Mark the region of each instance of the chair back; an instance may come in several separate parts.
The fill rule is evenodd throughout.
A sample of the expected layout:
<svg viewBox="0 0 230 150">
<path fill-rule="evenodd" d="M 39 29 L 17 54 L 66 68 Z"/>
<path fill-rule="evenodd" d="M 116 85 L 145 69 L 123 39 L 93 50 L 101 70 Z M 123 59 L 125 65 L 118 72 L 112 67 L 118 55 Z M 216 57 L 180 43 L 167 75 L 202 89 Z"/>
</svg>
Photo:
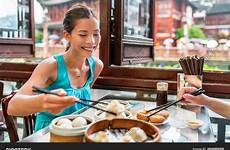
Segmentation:
<svg viewBox="0 0 230 150">
<path fill-rule="evenodd" d="M 17 130 L 17 126 L 15 120 L 13 116 L 7 114 L 8 104 L 9 102 L 16 93 L 17 92 L 14 92 L 9 95 L 3 98 L 2 97 L 1 103 L 2 101 L 2 108 L 5 121 L 5 122 L 9 136 L 10 140 L 10 142 L 15 142 L 19 141 L 19 136 Z M 23 137 L 31 135 L 34 132 L 35 120 L 36 117 L 35 114 L 30 114 L 32 115 L 25 116 L 23 117 L 24 125 L 24 133 Z"/>
</svg>

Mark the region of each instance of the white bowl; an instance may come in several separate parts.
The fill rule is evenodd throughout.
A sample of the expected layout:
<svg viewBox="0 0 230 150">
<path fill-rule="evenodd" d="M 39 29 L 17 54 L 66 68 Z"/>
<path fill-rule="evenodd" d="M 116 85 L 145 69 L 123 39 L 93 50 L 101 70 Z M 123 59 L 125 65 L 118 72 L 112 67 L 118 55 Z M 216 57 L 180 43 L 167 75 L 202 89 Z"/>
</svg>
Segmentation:
<svg viewBox="0 0 230 150">
<path fill-rule="evenodd" d="M 110 119 L 105 117 L 105 112 L 103 112 L 100 110 L 99 110 L 95 112 L 95 119 L 96 121 L 104 119 Z M 126 117 L 123 118 L 132 119 L 133 118 L 132 113 L 130 111 L 126 110 L 124 112 L 126 116 Z M 119 117 L 113 116 L 115 117 L 113 118 L 121 118 Z"/>
<path fill-rule="evenodd" d="M 63 136 L 77 136 L 84 135 L 84 132 L 89 125 L 94 122 L 94 119 L 90 117 L 81 115 L 65 115 L 67 116 L 62 116 L 54 119 L 49 126 L 50 130 L 50 132 L 56 135 Z M 87 125 L 80 127 L 67 128 L 63 128 L 57 125 L 56 124 L 59 119 L 66 118 L 72 120 L 78 117 L 82 117 L 86 119 L 87 121 Z"/>
</svg>

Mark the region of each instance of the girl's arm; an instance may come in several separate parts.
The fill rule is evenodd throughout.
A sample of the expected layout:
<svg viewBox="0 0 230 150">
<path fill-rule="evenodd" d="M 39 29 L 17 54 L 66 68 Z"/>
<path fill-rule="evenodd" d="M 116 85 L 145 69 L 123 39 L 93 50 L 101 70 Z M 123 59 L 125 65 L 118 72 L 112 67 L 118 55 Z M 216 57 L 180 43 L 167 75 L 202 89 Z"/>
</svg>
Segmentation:
<svg viewBox="0 0 230 150">
<path fill-rule="evenodd" d="M 51 113 L 56 114 L 60 112 L 65 108 L 73 104 L 75 99 L 74 97 L 70 96 L 66 96 L 62 97 L 48 94 L 43 94 L 35 95 L 32 91 L 32 86 L 35 86 L 43 88 L 47 87 L 48 85 L 52 83 L 53 78 L 55 78 L 57 70 L 56 67 L 57 67 L 56 62 L 53 58 L 50 58 L 42 62 L 36 67 L 28 81 L 23 85 L 11 100 L 8 105 L 8 109 L 7 113 L 10 115 L 17 116 L 21 116 L 28 115 L 34 113 L 43 111 L 47 111 Z M 65 91 L 63 90 L 55 90 L 53 91 L 62 95 L 65 95 Z"/>
</svg>

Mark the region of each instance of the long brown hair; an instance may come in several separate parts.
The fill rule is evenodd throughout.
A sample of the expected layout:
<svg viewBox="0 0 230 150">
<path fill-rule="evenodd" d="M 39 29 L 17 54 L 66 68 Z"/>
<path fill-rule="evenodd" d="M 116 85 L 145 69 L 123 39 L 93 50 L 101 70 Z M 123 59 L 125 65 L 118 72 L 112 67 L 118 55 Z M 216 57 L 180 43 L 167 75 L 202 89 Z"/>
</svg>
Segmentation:
<svg viewBox="0 0 230 150">
<path fill-rule="evenodd" d="M 73 5 L 69 10 L 68 9 L 64 16 L 63 23 L 64 30 L 68 33 L 71 34 L 71 33 L 75 26 L 78 20 L 82 19 L 87 18 L 93 17 L 97 19 L 96 15 L 94 13 L 91 8 L 85 5 L 81 4 L 77 4 Z M 70 47 L 70 44 L 69 42 L 66 48 L 66 52 Z"/>
</svg>

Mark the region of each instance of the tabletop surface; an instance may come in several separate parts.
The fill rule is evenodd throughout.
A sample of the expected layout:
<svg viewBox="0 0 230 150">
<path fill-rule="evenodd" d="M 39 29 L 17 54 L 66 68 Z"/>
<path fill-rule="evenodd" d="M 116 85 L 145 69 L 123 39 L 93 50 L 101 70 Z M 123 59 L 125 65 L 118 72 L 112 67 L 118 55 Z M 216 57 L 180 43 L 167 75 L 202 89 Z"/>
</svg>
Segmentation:
<svg viewBox="0 0 230 150">
<path fill-rule="evenodd" d="M 167 109 L 170 115 L 166 122 L 162 124 L 156 126 L 160 129 L 161 137 L 160 142 L 216 142 L 214 136 L 211 126 L 209 115 L 207 109 L 203 107 L 195 107 L 189 110 L 176 106 L 172 106 Z M 95 100 L 108 100 L 121 97 L 118 99 L 128 101 L 131 107 L 130 111 L 134 117 L 136 112 L 140 110 L 157 107 L 155 101 L 146 101 L 135 99 L 134 100 L 135 94 L 131 92 L 126 92 L 106 90 L 93 89 L 91 97 Z M 50 142 L 50 133 L 48 127 L 38 131 L 31 135 L 21 140 L 20 142 Z M 204 122 L 203 126 L 198 129 L 193 130 L 187 127 L 186 122 L 191 119 L 199 119 Z M 95 119 L 95 113 L 97 110 L 90 108 L 88 109 L 83 109 L 78 111 L 72 114 L 79 114 L 91 117 Z M 120 98 L 125 95 L 126 98 Z"/>
</svg>

